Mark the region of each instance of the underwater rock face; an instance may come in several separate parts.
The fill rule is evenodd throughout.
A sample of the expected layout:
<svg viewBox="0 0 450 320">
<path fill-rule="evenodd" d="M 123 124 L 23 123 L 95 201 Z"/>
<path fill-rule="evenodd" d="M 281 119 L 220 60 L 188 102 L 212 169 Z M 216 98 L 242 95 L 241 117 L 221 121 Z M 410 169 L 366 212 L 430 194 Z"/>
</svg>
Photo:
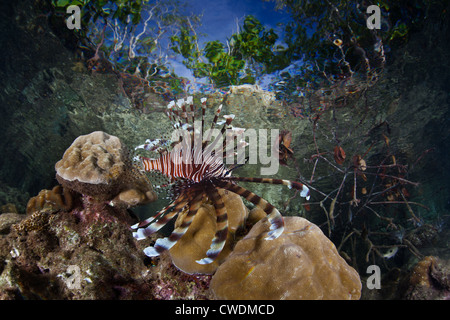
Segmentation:
<svg viewBox="0 0 450 320">
<path fill-rule="evenodd" d="M 90 299 L 205 299 L 209 297 L 208 289 L 209 277 L 197 277 L 184 274 L 173 266 L 169 257 L 165 255 L 151 264 L 147 263 L 141 247 L 133 238 L 128 225 L 134 221 L 125 209 L 84 201 L 83 204 L 68 212 L 61 211 L 51 214 L 44 211 L 37 211 L 12 227 L 7 235 L 0 234 L 0 299 L 67 299 L 71 300 Z M 0 218 L 7 217 L 5 213 Z"/>
<path fill-rule="evenodd" d="M 269 225 L 266 219 L 259 221 L 250 231 L 247 236 L 238 242 L 233 252 L 228 258 L 218 269 L 211 282 L 211 288 L 216 298 L 221 299 L 268 299 L 273 300 L 286 299 L 359 299 L 361 292 L 361 283 L 358 273 L 351 267 L 340 256 L 332 242 L 327 238 L 317 226 L 300 217 L 285 217 L 285 230 L 279 238 L 272 240 L 265 240 L 264 234 L 268 231 Z"/>
<path fill-rule="evenodd" d="M 10 231 L 11 226 L 15 224 L 20 222 L 25 216 L 24 214 L 12 213 L 2 213 L 4 214 L 0 214 L 0 234 L 8 234 Z"/>
</svg>

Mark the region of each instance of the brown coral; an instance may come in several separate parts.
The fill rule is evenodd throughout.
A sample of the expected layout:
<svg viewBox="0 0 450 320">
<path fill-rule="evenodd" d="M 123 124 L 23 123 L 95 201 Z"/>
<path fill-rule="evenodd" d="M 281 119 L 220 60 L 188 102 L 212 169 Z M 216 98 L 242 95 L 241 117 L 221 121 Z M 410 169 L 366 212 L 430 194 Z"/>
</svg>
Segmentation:
<svg viewBox="0 0 450 320">
<path fill-rule="evenodd" d="M 73 196 L 67 188 L 63 189 L 60 185 L 56 185 L 52 190 L 41 190 L 37 196 L 33 197 L 28 201 L 26 210 L 29 215 L 36 211 L 45 210 L 51 212 L 62 210 L 66 211 L 72 209 L 73 200 Z"/>
<path fill-rule="evenodd" d="M 150 202 L 156 200 L 157 196 L 147 178 L 135 168 L 129 159 L 127 150 L 118 137 L 113 136 L 101 131 L 97 131 L 90 134 L 79 136 L 65 152 L 62 159 L 56 163 L 55 167 L 56 171 L 56 178 L 63 186 L 82 194 L 90 196 L 98 200 L 114 200 L 113 204 L 125 205 L 127 207 Z"/>
<path fill-rule="evenodd" d="M 211 288 L 217 298 L 224 299 L 360 299 L 361 283 L 358 273 L 341 258 L 332 242 L 327 238 L 317 226 L 300 217 L 285 217 L 285 231 L 279 238 L 272 240 L 264 240 L 270 225 L 266 219 L 262 219 L 254 226 L 246 237 L 238 242 L 233 252 L 218 269 L 211 282 Z"/>
<path fill-rule="evenodd" d="M 204 258 L 214 236 L 217 230 L 216 213 L 212 204 L 203 204 L 197 212 L 191 225 L 188 230 L 178 242 L 169 251 L 173 262 L 175 266 L 184 272 L 190 274 L 212 274 L 218 267 L 221 262 L 231 253 L 233 241 L 236 232 L 244 223 L 248 213 L 246 208 L 240 196 L 223 189 L 218 190 L 224 202 L 227 211 L 228 219 L 228 232 L 227 241 L 224 248 L 215 261 L 209 264 L 199 264 L 195 261 Z M 179 215 L 175 224 L 176 227 L 181 224 L 187 211 Z"/>
<path fill-rule="evenodd" d="M 432 287 L 430 273 L 431 275 L 431 268 L 433 268 L 436 263 L 436 258 L 432 256 L 426 256 L 423 260 L 419 261 L 412 270 L 410 278 L 410 284 L 413 286 Z"/>
<path fill-rule="evenodd" d="M 411 271 L 407 285 L 408 287 L 406 291 L 405 298 L 409 300 L 448 300 L 450 296 L 450 264 L 448 260 L 446 261 L 434 256 L 427 256 L 417 263 Z"/>
<path fill-rule="evenodd" d="M 94 203 L 91 208 L 84 209 L 82 220 L 77 213 L 81 208 L 77 207 L 70 212 L 61 211 L 57 214 L 49 214 L 44 211 L 36 211 L 18 224 L 13 225 L 7 236 L 0 234 L 0 298 L 19 299 L 107 300 L 118 299 L 204 299 L 209 297 L 207 287 L 209 283 L 209 276 L 188 276 L 170 265 L 170 257 L 162 257 L 152 269 L 147 265 L 141 248 L 137 247 L 129 230 L 129 223 L 121 223 L 121 212 L 125 215 L 127 210 Z M 93 217 L 97 214 L 101 219 Z"/>
</svg>

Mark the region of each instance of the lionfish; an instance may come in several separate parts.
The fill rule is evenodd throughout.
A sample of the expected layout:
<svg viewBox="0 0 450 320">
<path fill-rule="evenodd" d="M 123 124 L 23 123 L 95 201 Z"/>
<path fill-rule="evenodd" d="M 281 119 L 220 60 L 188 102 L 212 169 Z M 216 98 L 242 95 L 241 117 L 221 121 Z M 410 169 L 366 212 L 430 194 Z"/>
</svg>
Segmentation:
<svg viewBox="0 0 450 320">
<path fill-rule="evenodd" d="M 208 264 L 214 261 L 223 249 L 226 241 L 228 229 L 228 223 L 226 207 L 217 189 L 221 188 L 237 194 L 264 210 L 270 223 L 270 230 L 267 235 L 266 240 L 275 239 L 281 235 L 284 229 L 284 221 L 279 211 L 267 201 L 250 191 L 240 186 L 236 182 L 253 182 L 284 185 L 299 190 L 302 197 L 309 199 L 309 189 L 304 185 L 298 182 L 280 179 L 264 178 L 239 177 L 231 175 L 232 171 L 243 164 L 245 160 L 239 165 L 234 164 L 227 167 L 223 160 L 230 156 L 234 157 L 249 144 L 244 140 L 234 143 L 237 138 L 242 135 L 245 129 L 230 126 L 235 115 L 224 115 L 224 121 L 218 122 L 222 107 L 221 104 L 215 112 L 213 121 L 205 139 L 203 139 L 206 107 L 206 98 L 201 99 L 202 114 L 201 119 L 201 130 L 196 130 L 194 126 L 195 116 L 193 98 L 188 96 L 186 100 L 182 99 L 170 102 L 167 108 L 167 113 L 175 128 L 183 132 L 178 141 L 172 142 L 172 149 L 168 152 L 169 142 L 163 139 L 146 140 L 146 143 L 135 148 L 159 152 L 159 158 L 153 159 L 138 155 L 135 160 L 139 161 L 144 171 L 158 171 L 170 179 L 172 183 L 173 201 L 153 216 L 132 226 L 133 236 L 139 240 L 143 239 L 156 232 L 183 211 L 187 211 L 183 221 L 168 237 L 157 239 L 154 245 L 143 249 L 146 255 L 152 257 L 159 256 L 163 251 L 168 250 L 185 234 L 191 224 L 196 213 L 205 198 L 211 200 L 216 212 L 217 230 L 205 258 L 195 261 L 200 264 Z M 212 131 L 216 125 L 223 125 L 215 139 L 211 138 Z"/>
</svg>

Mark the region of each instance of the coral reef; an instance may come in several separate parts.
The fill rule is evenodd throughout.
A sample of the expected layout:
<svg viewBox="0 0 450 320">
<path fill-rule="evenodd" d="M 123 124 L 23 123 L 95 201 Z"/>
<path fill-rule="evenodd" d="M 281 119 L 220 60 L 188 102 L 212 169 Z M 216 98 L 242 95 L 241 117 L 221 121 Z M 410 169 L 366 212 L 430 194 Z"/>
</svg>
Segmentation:
<svg viewBox="0 0 450 320">
<path fill-rule="evenodd" d="M 196 261 L 204 258 L 217 231 L 216 212 L 212 204 L 203 204 L 198 211 L 191 225 L 188 230 L 178 242 L 169 250 L 172 261 L 175 266 L 184 272 L 190 274 L 211 274 L 215 272 L 218 267 L 231 252 L 237 230 L 244 225 L 248 212 L 240 196 L 223 189 L 218 189 L 226 208 L 228 217 L 228 233 L 226 242 L 224 248 L 215 261 L 209 264 L 198 264 Z M 184 218 L 188 211 L 186 209 L 177 219 L 175 223 L 175 229 L 183 222 Z"/>
<path fill-rule="evenodd" d="M 73 204 L 73 196 L 67 188 L 63 189 L 61 186 L 57 185 L 51 190 L 41 190 L 37 196 L 33 197 L 28 201 L 26 210 L 27 214 L 31 214 L 34 212 L 44 209 L 49 212 L 53 212 L 61 210 L 67 211 L 71 209 Z"/>
<path fill-rule="evenodd" d="M 211 277 L 210 275 L 190 275 L 181 271 L 174 266 L 171 258 L 167 252 L 164 252 L 160 257 L 156 265 L 152 267 L 152 274 L 153 284 L 151 289 L 154 299 L 163 300 L 175 300 L 182 299 L 186 300 L 213 299 L 212 293 L 209 288 Z"/>
<path fill-rule="evenodd" d="M 15 224 L 4 234 L 0 234 L 0 299 L 170 299 L 204 299 L 209 297 L 208 289 L 209 277 L 191 277 L 179 271 L 171 264 L 168 256 L 162 257 L 153 263 L 149 263 L 142 252 L 142 248 L 132 237 L 129 226 L 133 219 L 125 208 L 107 206 L 102 204 L 82 201 L 70 211 L 60 211 L 49 214 L 46 210 L 36 211 L 24 220 Z M 1 214 L 0 221 L 8 215 Z"/>
<path fill-rule="evenodd" d="M 25 216 L 24 214 L 12 213 L 2 213 L 4 214 L 0 214 L 0 234 L 8 234 L 10 231 L 11 226 L 19 222 L 26 217 Z"/>
<path fill-rule="evenodd" d="M 450 299 L 450 265 L 449 261 L 445 261 L 433 256 L 426 256 L 414 266 L 410 274 L 408 284 L 408 288 L 404 297 L 409 300 L 433 300 L 442 299 L 446 300 Z"/>
<path fill-rule="evenodd" d="M 264 239 L 264 234 L 270 229 L 266 219 L 259 221 L 250 231 L 247 236 L 238 242 L 233 252 L 228 258 L 218 269 L 211 281 L 211 288 L 216 298 L 223 299 L 360 299 L 361 285 L 359 275 L 339 255 L 334 245 L 328 240 L 317 226 L 300 217 L 285 217 L 285 223 L 286 229 L 280 237 L 269 241 Z"/>
<path fill-rule="evenodd" d="M 119 139 L 100 131 L 96 131 L 89 134 L 78 137 L 66 151 L 62 159 L 56 163 L 55 167 L 58 177 L 64 181 L 71 182 L 77 180 L 78 182 L 91 184 L 95 185 L 100 184 L 110 184 L 110 180 L 114 180 L 124 172 L 125 164 L 125 151 Z M 79 193 L 85 193 L 83 189 Z"/>
<path fill-rule="evenodd" d="M 127 149 L 118 138 L 101 131 L 96 131 L 89 134 L 78 137 L 66 151 L 62 159 L 56 163 L 55 167 L 57 180 L 66 188 L 73 190 L 84 195 L 88 195 L 99 201 L 112 200 L 114 205 L 122 205 L 129 207 L 154 201 L 157 197 L 149 181 L 132 164 L 128 157 Z"/>
<path fill-rule="evenodd" d="M 62 299 L 87 299 L 134 298 L 157 299 L 208 298 L 209 276 L 189 276 L 173 267 L 168 253 L 152 260 L 142 255 L 142 249 L 154 242 L 155 236 L 137 244 L 130 236 L 128 225 L 134 221 L 125 208 L 145 202 L 149 198 L 142 189 L 147 190 L 146 182 L 124 187 L 114 186 L 114 171 L 105 182 L 107 191 L 90 197 L 86 195 L 65 211 L 65 197 L 59 199 L 63 206 L 52 206 L 44 194 L 36 199 L 28 216 L 21 215 L 30 196 L 53 184 L 54 172 L 51 168 L 75 137 L 94 130 L 102 130 L 118 136 L 128 145 L 136 145 L 145 131 L 150 138 L 171 126 L 162 115 L 164 101 L 156 94 L 129 97 L 142 104 L 142 110 L 136 110 L 118 87 L 116 75 L 98 73 L 95 77 L 87 73 L 71 70 L 77 57 L 57 37 L 68 28 L 51 28 L 46 10 L 39 10 L 39 1 L 26 0 L 15 2 L 4 2 L 4 10 L 0 10 L 5 64 L 0 69 L 0 106 L 3 123 L 0 168 L 0 204 L 14 203 L 16 210 L 2 206 L 0 217 L 0 298 L 23 299 L 43 298 Z M 371 194 L 370 182 L 361 181 L 365 177 L 370 178 L 371 165 L 382 163 L 375 149 L 363 156 L 369 145 L 380 146 L 380 134 L 392 130 L 391 141 L 397 140 L 393 149 L 401 151 L 401 162 L 415 168 L 414 177 L 423 182 L 417 191 L 410 190 L 412 201 L 419 201 L 433 210 L 421 207 L 414 210 L 418 217 L 431 218 L 448 213 L 449 176 L 448 163 L 449 76 L 448 67 L 448 10 L 429 17 L 425 31 L 412 34 L 406 48 L 392 48 L 392 60 L 383 80 L 366 93 L 358 104 L 346 102 L 351 108 L 341 106 L 310 121 L 313 126 L 320 125 L 314 134 L 310 132 L 305 110 L 324 107 L 319 102 L 331 103 L 327 96 L 298 99 L 294 106 L 299 112 L 297 119 L 287 118 L 287 109 L 269 93 L 246 86 L 232 89 L 228 95 L 211 101 L 211 106 L 223 103 L 227 113 L 242 115 L 240 125 L 255 128 L 285 128 L 292 131 L 292 146 L 296 159 L 309 159 L 299 172 L 288 168 L 280 168 L 281 175 L 288 178 L 301 177 L 325 193 L 319 198 L 319 193 L 314 193 L 308 218 L 321 226 L 326 217 L 336 244 L 343 239 L 349 239 L 341 252 L 349 251 L 358 239 L 369 239 L 377 230 L 372 226 L 366 229 L 369 216 L 385 214 L 385 210 L 355 211 L 342 196 L 357 197 L 348 186 L 335 194 L 341 182 L 329 169 L 333 158 L 333 147 L 340 144 L 348 155 L 346 160 L 341 152 L 336 153 L 345 170 L 351 166 L 352 155 L 360 153 L 368 164 L 356 163 L 360 172 L 353 178 L 348 175 L 345 185 L 358 178 L 358 194 Z M 396 292 L 390 297 L 414 299 L 449 299 L 448 262 L 436 257 L 448 253 L 448 239 L 446 245 L 436 249 L 435 257 L 425 257 L 405 279 L 397 267 L 389 270 L 393 290 L 406 286 L 405 292 Z M 439 228 L 418 222 L 423 226 L 417 229 L 410 223 L 405 239 L 418 248 L 435 243 Z M 367 241 L 357 250 L 362 258 L 351 262 L 363 268 L 369 259 L 403 268 L 409 253 L 403 247 L 395 257 L 387 261 L 367 250 Z M 273 275 L 273 280 L 284 284 L 275 266 L 282 266 L 285 253 L 276 248 L 264 258 L 274 262 L 274 268 L 266 268 L 265 279 Z M 281 209 L 291 195 L 260 186 L 255 191 Z M 239 270 L 231 264 L 239 257 L 237 252 L 228 257 L 214 277 L 216 286 L 224 286 L 222 269 Z M 69 266 L 79 266 L 81 280 L 79 289 L 69 281 L 75 273 Z M 253 223 L 266 215 L 256 207 L 250 213 L 247 222 Z M 386 123 L 387 130 L 375 135 L 380 129 L 362 119 L 376 119 L 376 123 Z M 247 267 L 245 281 L 255 278 L 258 268 Z M 403 217 L 404 210 L 389 204 L 392 216 Z M 296 214 L 300 211 L 293 200 L 285 214 Z M 274 246 L 275 242 L 247 238 L 243 240 Z M 436 146 L 427 158 L 421 153 L 431 146 Z M 275 241 L 283 241 L 298 234 L 292 232 Z M 399 243 L 398 236 L 394 242 L 374 243 L 381 246 Z M 382 277 L 382 290 L 387 287 L 388 277 Z M 281 275 L 289 279 L 294 271 L 288 270 Z M 337 233 L 338 226 L 344 226 L 347 233 Z M 247 168 L 239 174 L 254 175 Z M 361 139 L 366 136 L 374 136 L 373 141 Z M 318 139 L 319 145 L 312 144 L 313 136 Z M 386 240 L 392 232 L 379 236 Z M 357 219 L 362 217 L 364 224 L 357 224 Z M 230 279 L 230 285 L 236 285 L 236 279 Z M 390 187 L 386 184 L 378 193 Z M 388 215 L 385 222 L 393 221 Z M 431 45 L 432 50 L 422 50 Z M 242 248 L 242 241 L 236 248 Z"/>
<path fill-rule="evenodd" d="M 17 207 L 14 205 L 16 204 L 8 203 L 7 204 L 0 206 L 0 214 L 5 213 L 18 213 Z"/>
</svg>

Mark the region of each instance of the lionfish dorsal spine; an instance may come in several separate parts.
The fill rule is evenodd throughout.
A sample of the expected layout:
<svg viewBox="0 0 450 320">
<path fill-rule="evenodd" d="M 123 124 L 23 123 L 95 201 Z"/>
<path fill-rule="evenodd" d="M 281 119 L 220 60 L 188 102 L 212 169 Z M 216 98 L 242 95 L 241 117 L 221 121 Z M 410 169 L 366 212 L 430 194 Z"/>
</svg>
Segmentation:
<svg viewBox="0 0 450 320">
<path fill-rule="evenodd" d="M 205 98 L 201 98 L 202 118 L 201 116 L 201 132 L 203 137 L 204 129 L 205 120 L 206 108 L 206 103 L 207 99 Z M 203 145 L 203 140 L 202 143 Z M 203 149 L 203 146 L 202 147 Z"/>
<path fill-rule="evenodd" d="M 203 142 L 203 148 L 206 146 L 211 139 L 213 130 L 214 130 L 216 124 L 222 109 L 222 103 L 217 109 L 209 131 L 208 130 L 208 135 Z"/>
</svg>

